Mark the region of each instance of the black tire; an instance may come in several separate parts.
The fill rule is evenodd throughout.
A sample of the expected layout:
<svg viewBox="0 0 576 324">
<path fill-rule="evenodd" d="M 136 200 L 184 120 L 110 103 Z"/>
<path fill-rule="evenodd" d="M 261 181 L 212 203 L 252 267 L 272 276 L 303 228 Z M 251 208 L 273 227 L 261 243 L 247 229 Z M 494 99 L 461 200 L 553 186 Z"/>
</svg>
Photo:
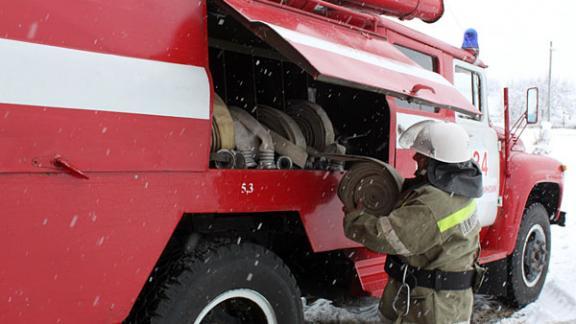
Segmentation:
<svg viewBox="0 0 576 324">
<path fill-rule="evenodd" d="M 212 302 L 217 304 L 210 306 L 213 311 L 203 317 L 202 323 L 303 323 L 303 313 L 299 290 L 293 276 L 282 260 L 270 251 L 260 246 L 248 243 L 237 244 L 233 243 L 202 242 L 193 252 L 187 253 L 175 261 L 177 265 L 172 265 L 170 278 L 162 286 L 158 294 L 159 300 L 155 305 L 154 310 L 148 310 L 150 323 L 194 323 Z M 266 311 L 276 317 L 276 322 L 266 320 Z M 222 298 L 222 303 L 217 302 Z"/>
<path fill-rule="evenodd" d="M 550 227 L 548 213 L 542 204 L 538 203 L 534 203 L 525 210 L 519 231 L 515 249 L 509 260 L 509 283 L 507 299 L 510 305 L 517 307 L 522 307 L 536 300 L 538 297 L 543 287 L 549 266 L 551 242 Z"/>
</svg>

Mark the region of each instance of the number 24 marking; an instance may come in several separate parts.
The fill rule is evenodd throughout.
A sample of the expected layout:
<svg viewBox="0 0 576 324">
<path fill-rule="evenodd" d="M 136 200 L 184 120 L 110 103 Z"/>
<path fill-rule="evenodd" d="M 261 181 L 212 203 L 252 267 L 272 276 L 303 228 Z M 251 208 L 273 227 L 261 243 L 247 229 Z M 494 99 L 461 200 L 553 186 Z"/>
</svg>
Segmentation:
<svg viewBox="0 0 576 324">
<path fill-rule="evenodd" d="M 484 175 L 487 175 L 488 171 L 488 164 L 487 166 L 488 161 L 487 152 L 483 152 L 482 160 L 481 161 L 480 152 L 478 151 L 474 151 L 473 158 L 481 167 L 481 170 Z"/>
</svg>

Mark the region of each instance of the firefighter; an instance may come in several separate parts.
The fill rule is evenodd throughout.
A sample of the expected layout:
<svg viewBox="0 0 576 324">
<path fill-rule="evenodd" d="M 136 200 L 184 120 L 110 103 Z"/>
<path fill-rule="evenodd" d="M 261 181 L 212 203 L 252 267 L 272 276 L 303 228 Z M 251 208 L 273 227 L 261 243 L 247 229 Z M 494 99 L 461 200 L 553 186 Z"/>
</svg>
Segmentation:
<svg viewBox="0 0 576 324">
<path fill-rule="evenodd" d="M 476 198 L 482 196 L 482 174 L 477 164 L 471 160 L 468 135 L 462 127 L 453 123 L 426 121 L 411 126 L 401 135 L 400 146 L 415 149 L 414 159 L 418 165 L 414 178 L 404 180 L 399 201 L 389 215 L 372 215 L 363 210 L 361 203 L 353 210 L 345 210 L 344 229 L 346 236 L 374 251 L 388 254 L 385 267 L 390 279 L 380 302 L 379 309 L 384 323 L 470 323 L 473 305 L 473 293 L 471 288 L 482 279 L 482 269 L 475 264 L 479 248 L 479 236 L 480 226 L 476 213 Z"/>
</svg>

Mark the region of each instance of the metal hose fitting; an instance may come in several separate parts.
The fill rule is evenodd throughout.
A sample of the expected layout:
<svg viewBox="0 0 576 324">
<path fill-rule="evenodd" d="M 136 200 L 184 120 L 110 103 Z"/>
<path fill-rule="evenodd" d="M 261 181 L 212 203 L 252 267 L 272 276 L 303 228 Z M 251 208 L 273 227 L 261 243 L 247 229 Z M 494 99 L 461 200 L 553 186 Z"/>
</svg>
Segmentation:
<svg viewBox="0 0 576 324">
<path fill-rule="evenodd" d="M 277 168 L 280 169 L 284 170 L 288 169 L 292 169 L 293 165 L 293 162 L 291 158 L 287 156 L 281 156 L 277 159 L 276 164 Z"/>
<path fill-rule="evenodd" d="M 265 151 L 260 151 L 258 155 L 259 160 L 258 164 L 258 168 L 263 169 L 276 169 L 276 164 L 274 160 L 274 155 L 276 154 L 272 151 L 273 152 Z"/>
<path fill-rule="evenodd" d="M 244 162 L 245 168 L 254 168 L 258 165 L 256 161 L 256 154 L 254 150 L 239 150 L 240 154 L 244 157 Z"/>
<path fill-rule="evenodd" d="M 215 155 L 214 163 L 215 163 L 216 168 L 221 169 L 232 169 L 235 167 L 236 163 L 236 154 L 230 150 L 226 149 L 220 149 Z"/>
</svg>

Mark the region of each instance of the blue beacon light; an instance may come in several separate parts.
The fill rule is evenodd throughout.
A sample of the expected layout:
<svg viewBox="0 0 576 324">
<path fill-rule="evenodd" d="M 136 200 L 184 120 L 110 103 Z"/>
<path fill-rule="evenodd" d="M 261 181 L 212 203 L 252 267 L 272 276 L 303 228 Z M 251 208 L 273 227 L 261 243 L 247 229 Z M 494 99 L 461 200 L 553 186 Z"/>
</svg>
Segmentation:
<svg viewBox="0 0 576 324">
<path fill-rule="evenodd" d="M 465 31 L 464 35 L 464 39 L 461 48 L 472 52 L 477 56 L 479 52 L 478 38 L 478 34 L 476 30 L 472 28 L 470 28 Z"/>
</svg>

